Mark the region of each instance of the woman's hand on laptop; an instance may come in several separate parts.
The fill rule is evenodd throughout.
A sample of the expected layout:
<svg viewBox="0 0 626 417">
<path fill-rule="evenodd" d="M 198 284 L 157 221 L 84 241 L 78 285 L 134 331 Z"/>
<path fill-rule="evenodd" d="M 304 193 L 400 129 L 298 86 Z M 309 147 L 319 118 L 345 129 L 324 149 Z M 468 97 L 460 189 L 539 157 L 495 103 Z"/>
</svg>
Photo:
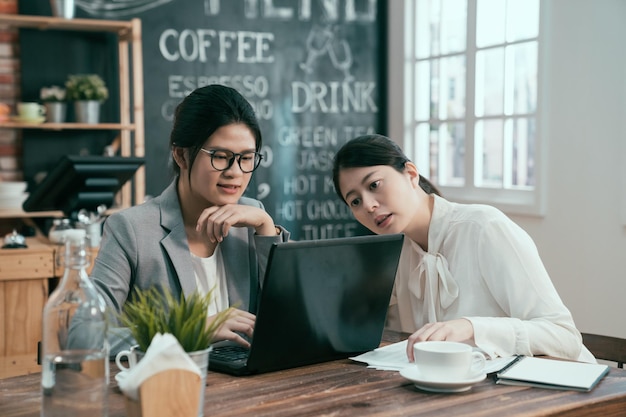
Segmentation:
<svg viewBox="0 0 626 417">
<path fill-rule="evenodd" d="M 255 324 L 256 316 L 249 312 L 237 309 L 235 309 L 221 327 L 219 328 L 214 337 L 214 341 L 229 340 L 249 348 L 250 344 L 248 340 L 241 336 L 243 334 L 251 338 L 253 334 Z M 212 320 L 215 316 L 209 316 L 207 320 Z"/>
</svg>

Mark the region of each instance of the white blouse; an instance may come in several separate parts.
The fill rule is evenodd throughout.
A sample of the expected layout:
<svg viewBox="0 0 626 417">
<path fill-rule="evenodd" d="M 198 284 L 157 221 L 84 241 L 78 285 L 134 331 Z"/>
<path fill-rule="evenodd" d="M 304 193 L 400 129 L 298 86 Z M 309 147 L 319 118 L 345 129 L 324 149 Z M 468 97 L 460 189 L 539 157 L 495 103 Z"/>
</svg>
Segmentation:
<svg viewBox="0 0 626 417">
<path fill-rule="evenodd" d="M 528 234 L 496 208 L 484 205 L 469 205 L 453 203 L 435 195 L 434 205 L 428 239 L 428 252 L 423 251 L 419 245 L 405 237 L 390 308 L 388 326 L 395 330 L 412 333 L 428 323 L 463 318 L 470 320 L 473 326 L 476 346 L 492 357 L 516 355 L 546 355 L 595 363 L 593 355 L 582 345 L 582 340 L 570 312 L 562 302 L 539 256 L 536 246 Z"/>
<path fill-rule="evenodd" d="M 213 297 L 208 309 L 208 315 L 210 316 L 228 308 L 229 304 L 228 299 L 228 291 L 222 257 L 220 249 L 218 244 L 212 256 L 204 258 L 191 254 L 192 263 L 198 292 L 204 296 L 213 288 Z"/>
</svg>

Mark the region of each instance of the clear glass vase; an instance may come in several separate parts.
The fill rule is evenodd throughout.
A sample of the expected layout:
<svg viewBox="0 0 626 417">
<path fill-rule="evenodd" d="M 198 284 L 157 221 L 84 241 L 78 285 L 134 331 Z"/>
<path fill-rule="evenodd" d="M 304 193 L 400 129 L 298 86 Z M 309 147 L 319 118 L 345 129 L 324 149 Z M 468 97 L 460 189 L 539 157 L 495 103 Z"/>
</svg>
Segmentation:
<svg viewBox="0 0 626 417">
<path fill-rule="evenodd" d="M 89 263 L 88 252 L 83 237 L 75 236 L 67 240 L 64 248 L 59 255 L 59 261 L 64 267 L 64 274 L 57 288 L 52 293 L 43 310 L 42 369 L 41 384 L 42 400 L 41 417 L 74 416 L 97 417 L 106 417 L 108 413 L 109 347 L 106 335 L 107 330 L 106 309 L 105 303 L 88 277 L 85 269 Z"/>
</svg>

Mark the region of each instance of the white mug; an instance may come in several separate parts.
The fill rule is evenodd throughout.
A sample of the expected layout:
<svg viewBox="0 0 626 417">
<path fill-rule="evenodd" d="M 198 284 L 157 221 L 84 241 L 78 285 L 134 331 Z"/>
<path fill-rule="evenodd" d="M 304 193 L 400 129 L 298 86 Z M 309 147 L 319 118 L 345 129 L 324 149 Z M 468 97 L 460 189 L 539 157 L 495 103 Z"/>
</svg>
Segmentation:
<svg viewBox="0 0 626 417">
<path fill-rule="evenodd" d="M 483 354 L 479 352 L 474 352 L 471 346 L 464 343 L 444 341 L 427 341 L 414 344 L 415 363 L 418 369 L 420 376 L 427 380 L 438 381 L 458 381 L 466 379 L 476 375 L 483 371 L 485 364 L 485 358 Z"/>
<path fill-rule="evenodd" d="M 46 107 L 35 102 L 21 102 L 17 104 L 17 108 L 18 114 L 21 119 L 28 120 L 36 120 L 41 117 L 45 115 L 46 111 Z"/>
<path fill-rule="evenodd" d="M 138 362 L 141 358 L 138 350 L 138 346 L 134 346 L 127 350 L 123 350 L 117 353 L 115 360 L 117 367 L 123 372 L 128 371 L 134 367 Z M 124 361 L 128 362 L 128 366 L 126 366 Z"/>
</svg>

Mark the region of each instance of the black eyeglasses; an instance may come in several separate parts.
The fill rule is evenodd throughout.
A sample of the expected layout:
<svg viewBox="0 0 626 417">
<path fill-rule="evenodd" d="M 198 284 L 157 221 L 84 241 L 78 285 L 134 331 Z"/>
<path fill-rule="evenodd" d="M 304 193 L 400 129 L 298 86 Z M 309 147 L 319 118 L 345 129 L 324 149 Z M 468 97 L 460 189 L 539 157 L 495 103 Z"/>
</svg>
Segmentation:
<svg viewBox="0 0 626 417">
<path fill-rule="evenodd" d="M 260 153 L 252 151 L 240 153 L 236 153 L 228 150 L 217 149 L 209 150 L 202 148 L 199 149 L 209 155 L 210 155 L 213 168 L 219 171 L 224 171 L 230 169 L 236 159 L 242 172 L 247 173 L 253 172 L 259 165 L 263 157 Z"/>
</svg>

